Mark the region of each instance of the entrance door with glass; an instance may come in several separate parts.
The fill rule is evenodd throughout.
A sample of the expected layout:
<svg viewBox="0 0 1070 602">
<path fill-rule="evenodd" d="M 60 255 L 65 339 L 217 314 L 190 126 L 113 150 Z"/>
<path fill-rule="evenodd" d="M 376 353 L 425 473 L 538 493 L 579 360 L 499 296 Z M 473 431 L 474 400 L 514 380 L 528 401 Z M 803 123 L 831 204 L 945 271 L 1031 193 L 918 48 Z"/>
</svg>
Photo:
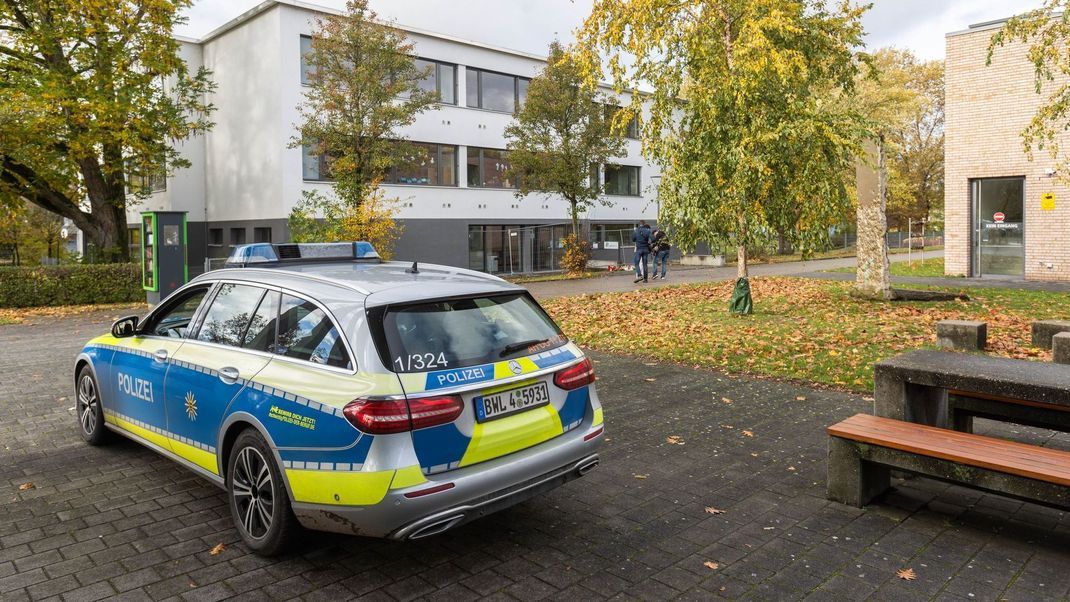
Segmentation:
<svg viewBox="0 0 1070 602">
<path fill-rule="evenodd" d="M 971 195 L 973 202 L 973 229 L 972 274 L 977 277 L 1023 278 L 1024 274 L 1024 197 L 1025 179 L 1020 177 L 980 179 L 971 181 Z"/>
</svg>

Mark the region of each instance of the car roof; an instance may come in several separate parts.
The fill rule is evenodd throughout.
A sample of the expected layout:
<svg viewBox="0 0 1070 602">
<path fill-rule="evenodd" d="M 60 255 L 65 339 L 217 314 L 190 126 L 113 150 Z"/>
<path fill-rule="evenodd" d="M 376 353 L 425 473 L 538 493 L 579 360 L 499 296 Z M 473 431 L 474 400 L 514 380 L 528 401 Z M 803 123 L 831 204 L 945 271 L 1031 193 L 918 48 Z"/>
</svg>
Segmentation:
<svg viewBox="0 0 1070 602">
<path fill-rule="evenodd" d="M 212 271 L 198 276 L 195 280 L 210 280 L 227 279 L 279 286 L 307 294 L 315 298 L 337 296 L 341 289 L 347 289 L 345 297 L 355 300 L 362 298 L 366 306 L 383 305 L 457 296 L 524 291 L 522 287 L 488 274 L 467 269 L 431 264 L 418 264 L 416 273 L 411 272 L 413 264 L 406 262 L 369 263 L 357 261 L 332 261 L 290 263 L 268 268 L 228 268 Z"/>
</svg>

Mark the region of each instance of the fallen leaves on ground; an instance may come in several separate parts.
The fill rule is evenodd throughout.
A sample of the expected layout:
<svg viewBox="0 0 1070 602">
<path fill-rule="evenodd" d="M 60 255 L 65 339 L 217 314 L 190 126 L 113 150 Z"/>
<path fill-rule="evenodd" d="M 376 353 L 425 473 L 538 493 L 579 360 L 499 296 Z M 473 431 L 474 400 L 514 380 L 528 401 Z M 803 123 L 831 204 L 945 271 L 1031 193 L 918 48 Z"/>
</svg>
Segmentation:
<svg viewBox="0 0 1070 602">
<path fill-rule="evenodd" d="M 647 382 L 654 382 L 657 380 L 654 378 L 645 378 L 644 380 Z"/>
<path fill-rule="evenodd" d="M 752 431 L 748 430 L 743 430 L 742 433 L 744 436 L 753 438 L 754 437 L 754 433 Z"/>
<path fill-rule="evenodd" d="M 650 476 L 647 474 L 634 474 L 633 477 L 637 479 L 643 480 L 648 478 Z"/>
<path fill-rule="evenodd" d="M 0 324 L 21 324 L 38 317 L 66 317 L 101 310 L 130 310 L 143 311 L 148 306 L 144 303 L 123 303 L 119 304 L 83 305 L 25 308 L 10 308 L 0 309 Z M 113 317 L 112 321 L 118 317 Z"/>
<path fill-rule="evenodd" d="M 33 489 L 37 488 L 35 484 L 31 482 L 27 482 L 20 485 L 18 488 L 20 491 L 24 491 Z"/>
<path fill-rule="evenodd" d="M 725 513 L 725 511 L 714 507 L 712 506 L 707 506 L 709 507 L 705 507 L 705 512 L 711 514 L 716 515 Z"/>
<path fill-rule="evenodd" d="M 721 399 L 723 403 L 728 404 L 733 404 L 733 400 L 730 399 L 726 397 L 722 397 Z"/>
<path fill-rule="evenodd" d="M 1050 351 L 1031 346 L 1030 323 L 1035 320 L 1065 318 L 1065 294 L 1004 289 L 967 289 L 972 301 L 924 302 L 885 302 L 854 299 L 848 294 L 853 283 L 784 277 L 751 278 L 756 314 L 741 319 L 727 312 L 733 282 L 724 282 L 645 289 L 640 292 L 614 293 L 553 298 L 544 305 L 567 334 L 580 345 L 612 352 L 631 353 L 640 348 L 662 360 L 723 371 L 803 380 L 861 392 L 872 392 L 872 365 L 877 361 L 912 349 L 935 348 L 935 322 L 947 319 L 985 320 L 988 324 L 990 354 L 1033 360 L 1050 360 Z M 636 314 L 649 315 L 652 319 L 635 322 Z M 805 395 L 796 395 L 796 401 L 805 401 Z"/>
<path fill-rule="evenodd" d="M 912 568 L 905 568 L 897 571 L 896 576 L 901 579 L 910 581 L 918 579 L 915 572 Z"/>
<path fill-rule="evenodd" d="M 680 436 L 676 435 L 668 436 L 666 442 L 673 445 L 684 445 L 684 442 Z"/>
<path fill-rule="evenodd" d="M 224 543 L 220 542 L 209 551 L 209 554 L 213 556 L 217 555 L 223 552 L 226 548 Z"/>
<path fill-rule="evenodd" d="M 702 564 L 711 570 L 716 570 L 720 568 L 720 567 L 719 563 L 712 561 L 706 561 Z"/>
</svg>

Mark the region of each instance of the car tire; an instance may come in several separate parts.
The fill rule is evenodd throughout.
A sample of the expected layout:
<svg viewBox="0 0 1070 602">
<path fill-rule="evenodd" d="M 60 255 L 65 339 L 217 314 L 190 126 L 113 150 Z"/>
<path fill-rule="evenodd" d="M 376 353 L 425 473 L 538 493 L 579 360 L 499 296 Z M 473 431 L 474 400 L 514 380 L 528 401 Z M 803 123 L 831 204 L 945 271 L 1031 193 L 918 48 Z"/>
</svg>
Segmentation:
<svg viewBox="0 0 1070 602">
<path fill-rule="evenodd" d="M 228 501 L 235 526 L 245 544 L 255 553 L 262 556 L 273 556 L 281 553 L 289 547 L 301 529 L 293 513 L 283 477 L 265 440 L 256 430 L 250 428 L 240 433 L 232 447 L 228 460 L 226 481 Z"/>
<path fill-rule="evenodd" d="M 84 441 L 91 445 L 98 446 L 108 443 L 111 439 L 111 433 L 105 426 L 99 386 L 91 369 L 87 365 L 79 371 L 76 381 L 75 399 L 76 401 L 75 412 L 79 425 L 79 432 Z"/>
</svg>

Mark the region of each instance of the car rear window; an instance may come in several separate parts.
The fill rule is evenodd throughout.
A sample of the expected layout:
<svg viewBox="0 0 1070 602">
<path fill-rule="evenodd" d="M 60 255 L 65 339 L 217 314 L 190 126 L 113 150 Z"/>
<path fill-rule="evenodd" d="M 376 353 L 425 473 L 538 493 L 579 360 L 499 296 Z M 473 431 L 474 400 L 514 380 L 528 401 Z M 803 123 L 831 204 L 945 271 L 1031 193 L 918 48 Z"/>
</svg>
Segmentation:
<svg viewBox="0 0 1070 602">
<path fill-rule="evenodd" d="M 382 312 L 381 339 L 386 348 L 382 360 L 395 372 L 423 372 L 466 367 L 524 356 L 558 347 L 566 343 L 567 339 L 546 313 L 527 294 L 514 294 L 454 299 L 388 307 Z"/>
</svg>

